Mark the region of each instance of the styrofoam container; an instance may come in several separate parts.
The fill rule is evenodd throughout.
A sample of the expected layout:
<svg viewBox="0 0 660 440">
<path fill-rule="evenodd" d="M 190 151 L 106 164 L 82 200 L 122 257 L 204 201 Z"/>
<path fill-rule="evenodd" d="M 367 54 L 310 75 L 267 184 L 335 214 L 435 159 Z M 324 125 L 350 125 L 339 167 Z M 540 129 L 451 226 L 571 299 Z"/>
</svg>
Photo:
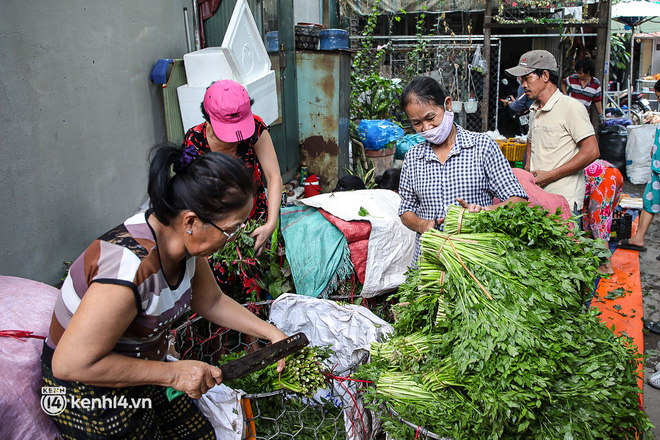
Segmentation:
<svg viewBox="0 0 660 440">
<path fill-rule="evenodd" d="M 277 95 L 275 71 L 271 70 L 265 75 L 247 84 L 243 84 L 247 91 L 250 97 L 254 102 L 252 106 L 252 112 L 262 118 L 265 124 L 270 125 L 279 118 L 279 108 L 277 99 Z M 179 101 L 179 105 L 183 126 L 185 131 L 194 126 L 204 122 L 200 107 L 205 95 L 206 86 L 193 86 L 188 83 L 177 88 L 177 93 Z"/>
<path fill-rule="evenodd" d="M 220 47 L 210 47 L 197 51 L 185 54 L 183 56 L 188 85 L 195 87 L 198 86 L 208 87 L 212 82 L 223 79 L 235 79 L 231 66 L 226 57 L 225 51 Z"/>
<path fill-rule="evenodd" d="M 207 86 L 193 86 L 188 83 L 177 88 L 177 94 L 179 102 L 179 107 L 183 125 L 184 132 L 194 126 L 204 122 L 200 107 L 200 106 L 203 101 Z"/>
<path fill-rule="evenodd" d="M 236 81 L 242 84 L 247 84 L 268 74 L 271 68 L 271 62 L 257 26 L 246 0 L 238 0 L 226 31 L 222 46 L 226 58 L 234 74 Z"/>
<path fill-rule="evenodd" d="M 279 108 L 277 99 L 277 95 L 275 71 L 271 70 L 265 75 L 249 83 L 244 85 L 250 97 L 254 102 L 252 106 L 252 112 L 262 118 L 265 124 L 269 125 L 276 121 L 279 117 Z"/>
</svg>

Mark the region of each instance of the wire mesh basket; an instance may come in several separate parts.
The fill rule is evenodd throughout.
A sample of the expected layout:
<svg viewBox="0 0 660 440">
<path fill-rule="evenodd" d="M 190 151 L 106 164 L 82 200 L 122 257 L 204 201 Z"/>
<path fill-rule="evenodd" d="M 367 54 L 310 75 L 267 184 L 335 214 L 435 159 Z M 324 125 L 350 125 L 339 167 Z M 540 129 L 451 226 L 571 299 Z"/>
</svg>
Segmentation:
<svg viewBox="0 0 660 440">
<path fill-rule="evenodd" d="M 324 440 L 345 439 L 347 435 L 341 406 L 337 406 L 333 399 L 323 403 L 293 395 L 283 390 L 269 393 L 243 395 L 243 406 L 245 414 L 245 426 L 244 439 L 248 440 L 271 439 L 313 439 Z"/>
<path fill-rule="evenodd" d="M 185 320 L 171 332 L 170 336 L 173 341 L 176 353 L 175 357 L 188 360 L 196 360 L 216 365 L 222 356 L 258 347 L 265 343 L 254 338 L 216 325 L 202 318 L 193 314 Z M 262 317 L 267 315 L 269 309 L 270 301 L 245 305 L 248 309 L 257 315 Z"/>
<path fill-rule="evenodd" d="M 362 406 L 360 397 L 354 386 L 348 386 L 343 383 L 357 367 L 368 359 L 366 355 L 349 368 L 342 371 L 333 371 L 328 378 L 328 388 L 319 392 L 314 398 L 309 398 L 284 390 L 262 393 L 255 393 L 259 390 L 246 390 L 242 398 L 244 428 L 244 440 L 273 440 L 278 439 L 305 440 L 309 439 L 320 440 L 346 439 L 367 440 L 374 438 L 371 413 Z M 228 329 L 219 327 L 201 317 L 192 315 L 171 332 L 176 353 L 180 359 L 193 359 L 217 365 L 223 356 L 260 347 L 264 342 Z M 245 305 L 254 313 L 267 317 L 270 309 L 270 301 Z M 355 403 L 348 406 L 346 402 Z"/>
</svg>

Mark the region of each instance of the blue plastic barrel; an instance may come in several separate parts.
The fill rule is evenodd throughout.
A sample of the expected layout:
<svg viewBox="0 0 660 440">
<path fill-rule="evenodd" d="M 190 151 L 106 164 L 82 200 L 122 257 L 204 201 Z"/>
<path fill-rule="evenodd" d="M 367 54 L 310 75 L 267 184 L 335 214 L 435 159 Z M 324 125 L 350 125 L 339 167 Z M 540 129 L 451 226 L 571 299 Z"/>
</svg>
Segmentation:
<svg viewBox="0 0 660 440">
<path fill-rule="evenodd" d="M 279 50 L 278 31 L 271 31 L 273 32 L 268 32 L 266 35 L 266 46 L 267 52 L 271 53 L 274 52 L 278 52 Z"/>
<path fill-rule="evenodd" d="M 320 31 L 320 50 L 327 50 L 348 49 L 349 45 L 349 32 L 345 30 L 341 29 L 328 29 Z"/>
</svg>

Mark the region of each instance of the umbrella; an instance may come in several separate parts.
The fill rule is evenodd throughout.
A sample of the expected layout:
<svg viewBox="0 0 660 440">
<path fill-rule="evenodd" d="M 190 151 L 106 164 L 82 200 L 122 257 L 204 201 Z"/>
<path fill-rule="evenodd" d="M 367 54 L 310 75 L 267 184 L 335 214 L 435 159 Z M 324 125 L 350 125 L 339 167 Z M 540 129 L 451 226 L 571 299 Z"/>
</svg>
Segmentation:
<svg viewBox="0 0 660 440">
<path fill-rule="evenodd" d="M 633 71 L 633 55 L 635 27 L 652 19 L 660 16 L 660 2 L 654 1 L 635 0 L 631 1 L 622 1 L 612 6 L 612 19 L 618 22 L 622 23 L 631 27 L 630 70 L 628 77 L 628 108 L 630 113 L 631 103 L 632 77 Z"/>
<path fill-rule="evenodd" d="M 632 26 L 636 26 L 652 19 L 660 15 L 660 2 L 638 0 L 636 1 L 622 1 L 613 5 L 612 8 L 612 18 L 617 21 Z"/>
</svg>

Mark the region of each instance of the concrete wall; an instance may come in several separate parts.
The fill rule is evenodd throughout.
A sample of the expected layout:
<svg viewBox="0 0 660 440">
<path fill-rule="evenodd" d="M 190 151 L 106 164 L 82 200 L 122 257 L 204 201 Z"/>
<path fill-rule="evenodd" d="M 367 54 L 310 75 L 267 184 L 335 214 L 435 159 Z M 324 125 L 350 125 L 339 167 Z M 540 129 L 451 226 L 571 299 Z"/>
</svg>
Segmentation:
<svg viewBox="0 0 660 440">
<path fill-rule="evenodd" d="M 183 6 L 191 12 L 191 2 L 186 0 L 138 0 L 131 1 L 69 0 L 50 2 L 31 0 L 1 0 L 0 5 L 0 274 L 23 277 L 52 284 L 57 282 L 62 273 L 63 262 L 76 259 L 91 241 L 132 214 L 146 198 L 147 154 L 150 147 L 166 138 L 161 89 L 149 80 L 150 69 L 158 58 L 181 58 L 186 49 Z"/>
</svg>

